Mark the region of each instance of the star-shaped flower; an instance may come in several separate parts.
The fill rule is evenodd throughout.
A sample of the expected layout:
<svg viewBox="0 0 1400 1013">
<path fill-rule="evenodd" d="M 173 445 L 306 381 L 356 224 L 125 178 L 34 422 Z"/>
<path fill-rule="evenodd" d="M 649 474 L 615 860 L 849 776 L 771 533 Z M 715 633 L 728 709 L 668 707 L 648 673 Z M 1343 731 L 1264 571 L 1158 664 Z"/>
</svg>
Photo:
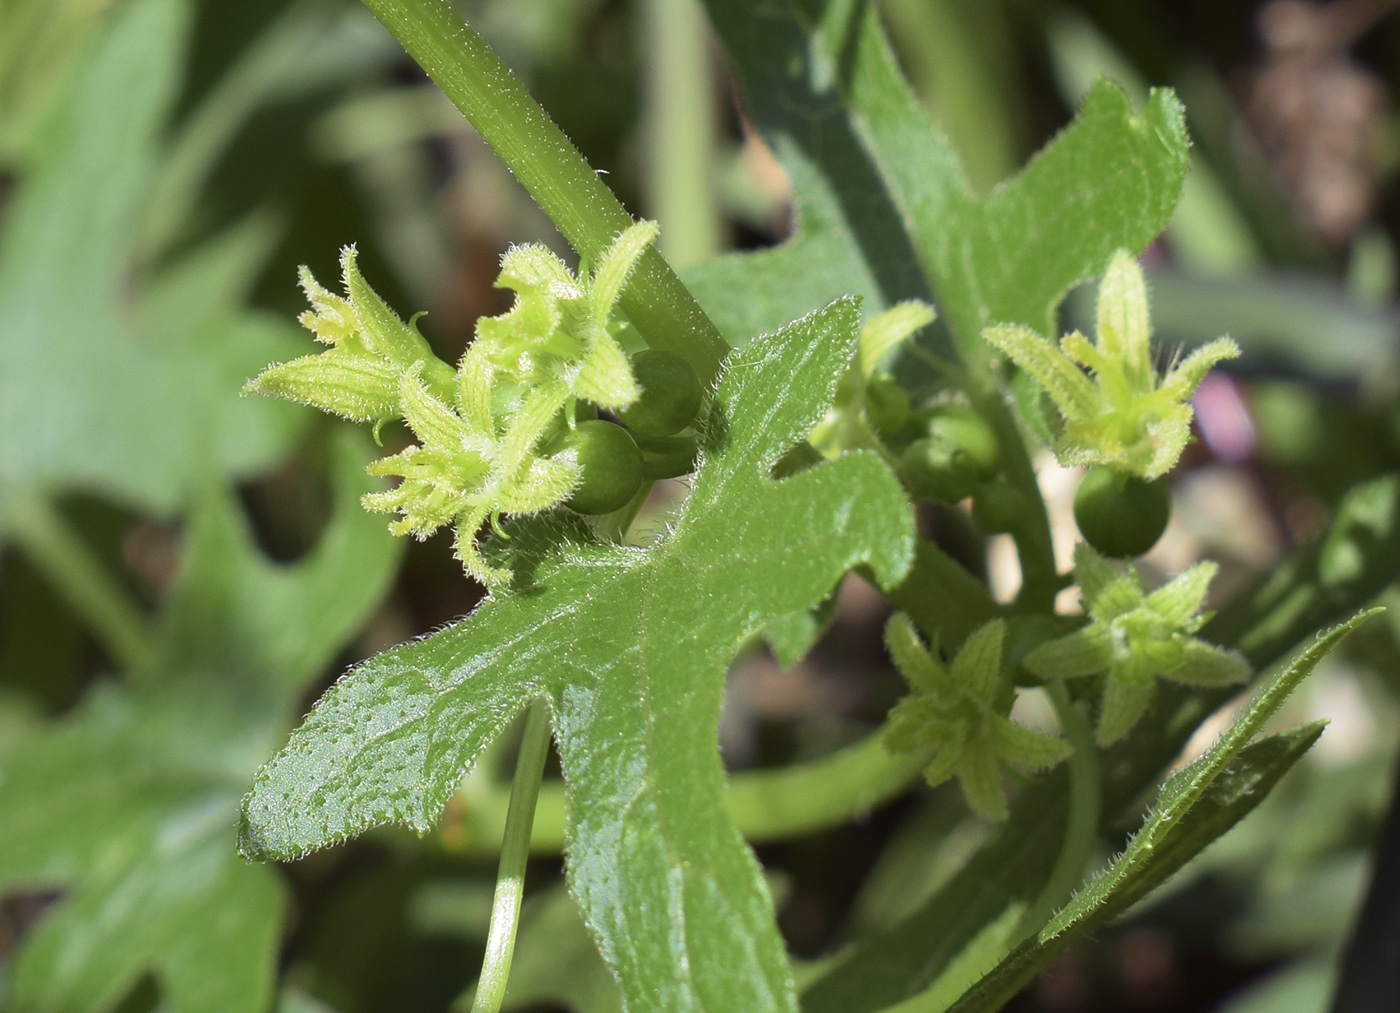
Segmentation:
<svg viewBox="0 0 1400 1013">
<path fill-rule="evenodd" d="M 1051 397 L 1064 421 L 1053 448 L 1060 462 L 1068 466 L 1107 466 L 1151 480 L 1170 471 L 1188 442 L 1193 414 L 1189 399 L 1208 371 L 1217 363 L 1241 354 L 1235 342 L 1226 336 L 1201 346 L 1160 377 L 1153 366 L 1146 287 L 1141 268 L 1127 252 L 1120 249 L 1113 257 L 1099 290 L 1096 344 L 1077 331 L 1063 337 L 1058 347 L 1031 329 L 1017 325 L 996 325 L 983 330 L 983 337 L 1034 378 Z"/>
<path fill-rule="evenodd" d="M 492 586 L 509 580 L 510 572 L 489 565 L 476 547 L 476 535 L 483 522 L 503 514 L 533 514 L 565 502 L 580 480 L 576 463 L 540 453 L 546 436 L 560 424 L 577 398 L 614 411 L 627 407 L 640 393 L 629 361 L 608 327 L 616 303 L 640 256 L 657 235 L 656 223 L 643 221 L 630 226 L 602 253 L 593 270 L 575 273 L 540 243 L 515 246 L 503 257 L 498 285 L 516 291 L 516 304 L 505 314 L 478 320 L 475 339 L 455 372 L 437 358 L 413 326 L 402 322 L 360 275 L 352 246 L 341 253 L 346 297 L 327 292 L 303 267 L 301 281 L 313 308 L 300 319 L 330 350 L 268 367 L 245 390 L 289 398 L 358 421 L 382 422 L 401 416 L 421 443 L 371 464 L 370 473 L 402 479 L 394 489 L 364 496 L 366 509 L 400 515 L 389 527 L 395 534 L 426 537 L 446 523 L 456 526 L 458 557 L 469 574 Z"/>
<path fill-rule="evenodd" d="M 270 366 L 244 387 L 244 394 L 257 393 L 296 401 L 354 421 L 371 421 L 377 425 L 401 415 L 398 391 L 401 374 L 418 367 L 424 383 L 439 397 L 451 398 L 455 383 L 452 368 L 435 357 L 429 345 L 412 324 L 405 324 L 369 285 L 358 268 L 356 247 L 343 247 L 340 259 L 345 296 L 337 296 L 320 285 L 304 264 L 298 278 L 312 308 L 302 313 L 298 320 L 330 349 Z"/>
<path fill-rule="evenodd" d="M 1022 664 L 1039 678 L 1072 678 L 1107 673 L 1096 735 L 1099 744 L 1105 746 L 1121 738 L 1133 727 L 1155 696 L 1157 677 L 1195 685 L 1216 686 L 1244 680 L 1251 672 L 1243 656 L 1192 637 L 1210 616 L 1199 612 L 1217 568 L 1213 562 L 1200 562 L 1149 595 L 1131 564 L 1121 571 L 1085 544 L 1076 546 L 1074 574 L 1090 624 L 1071 634 L 1042 645 L 1028 654 Z"/>
<path fill-rule="evenodd" d="M 1005 623 L 999 619 L 981 626 L 968 638 L 948 668 L 924 645 L 908 616 L 897 612 L 886 626 L 886 644 L 895 663 L 914 691 L 893 708 L 885 741 L 892 751 L 912 752 L 934 744 L 936 753 L 924 773 L 930 785 L 936 786 L 956 775 L 970 808 L 991 821 L 1006 819 L 1007 806 L 999 775 L 1003 764 L 1045 769 L 1069 757 L 1072 749 L 1060 739 L 1031 730 L 1007 719 L 1015 694 L 999 679 Z"/>
</svg>

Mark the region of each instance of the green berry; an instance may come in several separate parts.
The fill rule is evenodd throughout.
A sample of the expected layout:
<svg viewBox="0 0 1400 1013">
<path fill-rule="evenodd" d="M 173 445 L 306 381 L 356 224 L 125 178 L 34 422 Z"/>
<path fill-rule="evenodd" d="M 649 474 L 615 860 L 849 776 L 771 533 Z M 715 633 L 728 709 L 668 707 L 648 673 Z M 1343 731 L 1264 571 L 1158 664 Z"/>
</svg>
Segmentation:
<svg viewBox="0 0 1400 1013">
<path fill-rule="evenodd" d="M 997 481 L 984 484 L 975 490 L 973 502 L 973 520 L 982 531 L 988 534 L 999 534 L 1011 532 L 1018 527 L 1025 513 L 1026 504 L 1023 496 L 1016 488 L 1004 482 Z"/>
<path fill-rule="evenodd" d="M 925 415 L 925 426 L 928 438 L 949 444 L 952 448 L 958 467 L 977 480 L 988 481 L 996 475 L 999 469 L 1000 448 L 996 434 L 988 423 L 975 411 L 967 406 L 952 404 L 935 407 Z"/>
<path fill-rule="evenodd" d="M 701 405 L 702 387 L 697 374 L 689 362 L 678 354 L 658 349 L 648 349 L 632 357 L 632 368 L 642 393 L 632 404 L 619 412 L 619 417 L 632 430 L 647 436 L 669 436 L 687 427 L 694 421 Z"/>
<path fill-rule="evenodd" d="M 867 417 L 876 430 L 885 437 L 896 434 L 905 427 L 911 416 L 911 408 L 908 394 L 902 386 L 889 377 L 874 377 L 865 385 L 864 406 Z"/>
<path fill-rule="evenodd" d="M 579 423 L 575 428 L 560 433 L 545 447 L 545 455 L 552 457 L 571 453 L 581 471 L 581 481 L 566 504 L 583 514 L 605 514 L 621 508 L 636 494 L 643 480 L 642 454 L 626 430 L 610 421 L 592 420 Z"/>
<path fill-rule="evenodd" d="M 936 502 L 956 502 L 972 494 L 977 480 L 957 461 L 956 448 L 945 442 L 929 438 L 914 441 L 903 453 L 900 460 L 900 474 L 906 486 L 916 498 Z"/>
<path fill-rule="evenodd" d="M 909 445 L 901 457 L 900 472 L 909 490 L 918 498 L 939 502 L 956 502 L 972 494 L 979 486 L 993 478 L 999 469 L 999 443 L 990 426 L 972 409 L 959 405 L 942 405 L 923 415 L 923 427 L 927 435 Z"/>
<path fill-rule="evenodd" d="M 1170 489 L 1163 480 L 1148 481 L 1103 467 L 1090 469 L 1081 482 L 1075 495 L 1074 508 L 1076 523 L 1088 544 L 1105 556 L 1120 558 L 1137 556 L 1146 552 L 1158 541 L 1166 527 L 1171 511 Z"/>
</svg>

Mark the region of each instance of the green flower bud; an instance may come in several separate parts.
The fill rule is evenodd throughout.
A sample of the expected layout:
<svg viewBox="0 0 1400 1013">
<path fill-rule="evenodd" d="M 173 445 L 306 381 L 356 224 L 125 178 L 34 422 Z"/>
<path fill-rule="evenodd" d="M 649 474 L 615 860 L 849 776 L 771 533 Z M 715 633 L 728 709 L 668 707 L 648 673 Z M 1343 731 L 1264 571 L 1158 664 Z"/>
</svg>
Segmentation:
<svg viewBox="0 0 1400 1013">
<path fill-rule="evenodd" d="M 643 456 L 627 430 L 601 419 L 581 423 L 555 437 L 544 450 L 547 457 L 572 462 L 579 470 L 579 482 L 565 504 L 583 514 L 605 514 L 621 508 L 636 494 L 643 480 Z"/>
<path fill-rule="evenodd" d="M 641 390 L 640 396 L 617 414 L 629 428 L 642 435 L 661 437 L 670 436 L 689 426 L 695 419 L 701 405 L 702 389 L 698 376 L 689 362 L 678 354 L 660 349 L 648 349 L 632 357 L 632 371 Z"/>
</svg>

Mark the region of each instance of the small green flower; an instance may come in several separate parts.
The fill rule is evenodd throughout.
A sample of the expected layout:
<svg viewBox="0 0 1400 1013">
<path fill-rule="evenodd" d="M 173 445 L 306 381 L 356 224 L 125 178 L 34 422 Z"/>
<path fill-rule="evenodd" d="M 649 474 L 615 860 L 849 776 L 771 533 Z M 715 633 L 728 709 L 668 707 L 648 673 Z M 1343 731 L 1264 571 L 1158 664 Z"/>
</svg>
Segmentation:
<svg viewBox="0 0 1400 1013">
<path fill-rule="evenodd" d="M 1020 325 L 996 325 L 983 330 L 983 337 L 1013 360 L 1045 389 L 1064 419 L 1054 450 L 1062 465 L 1106 466 L 1150 480 L 1169 472 L 1189 440 L 1193 413 L 1188 399 L 1214 364 L 1240 355 L 1239 347 L 1228 337 L 1208 342 L 1159 377 L 1153 365 L 1146 286 L 1140 266 L 1125 250 L 1114 254 L 1099 291 L 1096 345 L 1077 331 L 1063 337 L 1058 347 L 1034 331 Z"/>
<path fill-rule="evenodd" d="M 510 572 L 488 566 L 475 539 L 482 524 L 503 514 L 532 514 L 566 502 L 581 478 L 578 466 L 565 456 L 545 457 L 541 449 L 547 437 L 573 421 L 571 406 L 580 398 L 614 411 L 627 407 L 640 393 L 629 361 L 608 328 L 616 304 L 638 260 L 657 235 L 656 223 L 643 221 L 628 227 L 599 258 L 594 269 L 576 275 L 554 254 L 539 243 L 514 247 L 504 256 L 498 285 L 516 291 L 515 305 L 503 315 L 478 320 L 475 339 L 455 372 L 435 357 L 415 328 L 402 322 L 364 280 L 356 266 L 353 247 L 342 254 L 346 298 L 336 296 L 319 286 L 304 267 L 300 278 L 313 308 L 300 319 L 330 350 L 267 368 L 245 390 L 297 400 L 353 420 L 381 422 L 401 416 L 420 443 L 370 465 L 371 474 L 401 478 L 396 488 L 364 496 L 365 508 L 398 515 L 390 531 L 424 538 L 444 525 L 455 524 L 457 553 L 467 573 L 492 586 L 510 580 Z"/>
<path fill-rule="evenodd" d="M 973 632 L 947 668 L 934 650 L 926 649 L 908 616 L 897 612 L 886 625 L 886 645 L 897 667 L 909 682 L 913 692 L 893 708 L 885 741 L 893 752 L 912 752 L 934 743 L 936 753 L 924 772 L 929 784 L 936 786 L 956 775 L 970 808 L 992 821 L 1006 819 L 1008 809 L 999 777 L 1003 764 L 1045 769 L 1062 761 L 1073 751 L 1063 740 L 1028 729 L 1007 719 L 1014 696 L 999 679 L 1005 621 L 993 620 Z"/>
<path fill-rule="evenodd" d="M 1027 670 L 1044 679 L 1081 677 L 1107 673 L 1096 737 L 1103 747 L 1126 735 L 1154 699 L 1158 677 L 1193 685 L 1218 686 L 1244 680 L 1251 672 L 1243 656 L 1192 637 L 1210 616 L 1199 612 L 1217 568 L 1213 561 L 1197 564 L 1152 593 L 1146 593 L 1135 569 L 1130 565 L 1121 571 L 1085 544 L 1076 546 L 1074 573 L 1090 623 L 1078 631 L 1040 646 L 1027 655 L 1023 663 Z"/>
<path fill-rule="evenodd" d="M 270 366 L 244 387 L 244 394 L 257 393 L 296 401 L 351 420 L 381 423 L 401 415 L 398 394 L 401 375 L 417 367 L 425 383 L 440 396 L 450 397 L 455 383 L 453 370 L 434 356 L 426 341 L 411 324 L 405 324 L 370 287 L 358 269 L 356 247 L 347 245 L 341 252 L 341 265 L 346 297 L 339 297 L 319 285 L 306 266 L 300 268 L 300 283 L 313 307 L 298 318 L 323 344 L 332 346 L 326 351 Z"/>
</svg>

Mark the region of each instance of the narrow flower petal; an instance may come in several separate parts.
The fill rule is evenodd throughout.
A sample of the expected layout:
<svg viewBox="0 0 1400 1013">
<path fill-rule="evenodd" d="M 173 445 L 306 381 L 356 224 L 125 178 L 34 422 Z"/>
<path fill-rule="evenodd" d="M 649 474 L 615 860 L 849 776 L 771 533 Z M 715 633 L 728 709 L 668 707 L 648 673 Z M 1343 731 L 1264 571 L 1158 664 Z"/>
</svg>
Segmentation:
<svg viewBox="0 0 1400 1013">
<path fill-rule="evenodd" d="M 1037 769 L 1052 767 L 1069 757 L 1073 751 L 1068 743 L 1056 737 L 1033 730 L 1004 718 L 997 718 L 993 720 L 1000 757 L 1007 762 Z"/>
<path fill-rule="evenodd" d="M 1155 697 L 1157 687 L 1153 681 L 1142 685 L 1135 685 L 1111 679 L 1105 685 L 1100 714 L 1096 730 L 1096 741 L 1101 746 L 1107 746 L 1120 739 L 1134 726 Z"/>
<path fill-rule="evenodd" d="M 991 822 L 1000 822 L 1008 817 L 1005 795 L 1001 784 L 1000 766 L 995 753 L 988 748 L 968 751 L 959 767 L 957 776 L 964 796 L 974 812 Z"/>
</svg>

